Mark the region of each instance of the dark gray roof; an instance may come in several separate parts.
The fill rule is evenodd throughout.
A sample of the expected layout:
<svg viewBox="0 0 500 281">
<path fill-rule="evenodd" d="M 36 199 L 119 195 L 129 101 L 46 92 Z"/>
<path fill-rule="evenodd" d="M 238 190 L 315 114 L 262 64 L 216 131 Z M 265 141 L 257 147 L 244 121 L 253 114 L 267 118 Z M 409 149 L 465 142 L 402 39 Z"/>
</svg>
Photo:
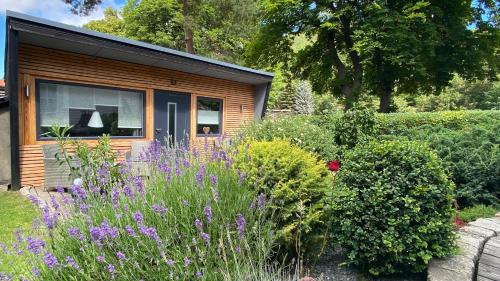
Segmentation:
<svg viewBox="0 0 500 281">
<path fill-rule="evenodd" d="M 160 67 L 213 77 L 258 85 L 272 81 L 274 74 L 267 72 L 253 69 L 167 48 L 85 29 L 11 11 L 7 11 L 7 20 L 13 28 L 19 31 L 19 38 L 20 42 L 51 48 L 101 57 L 115 59 L 135 63 Z"/>
</svg>

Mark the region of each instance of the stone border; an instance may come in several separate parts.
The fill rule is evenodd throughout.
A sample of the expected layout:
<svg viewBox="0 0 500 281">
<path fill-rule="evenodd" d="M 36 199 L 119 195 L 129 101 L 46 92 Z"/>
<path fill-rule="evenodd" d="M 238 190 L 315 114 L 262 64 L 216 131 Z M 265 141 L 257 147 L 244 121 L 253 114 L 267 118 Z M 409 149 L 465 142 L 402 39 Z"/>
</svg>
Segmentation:
<svg viewBox="0 0 500 281">
<path fill-rule="evenodd" d="M 495 217 L 491 218 L 481 218 L 468 224 L 457 232 L 458 237 L 457 244 L 459 251 L 458 255 L 443 259 L 434 259 L 429 262 L 427 281 L 472 281 L 476 279 L 478 265 L 478 261 L 482 253 L 485 244 L 491 237 L 500 236 L 500 213 L 497 213 Z"/>
</svg>

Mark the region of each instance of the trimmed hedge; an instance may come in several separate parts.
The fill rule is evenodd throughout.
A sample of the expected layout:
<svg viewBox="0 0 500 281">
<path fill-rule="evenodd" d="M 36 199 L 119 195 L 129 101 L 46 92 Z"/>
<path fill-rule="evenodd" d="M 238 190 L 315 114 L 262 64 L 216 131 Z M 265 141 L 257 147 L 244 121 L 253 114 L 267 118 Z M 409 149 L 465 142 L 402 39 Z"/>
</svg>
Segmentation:
<svg viewBox="0 0 500 281">
<path fill-rule="evenodd" d="M 338 174 L 332 202 L 331 215 L 333 236 L 347 251 L 347 262 L 367 270 L 373 275 L 399 273 L 409 270 L 416 272 L 424 271 L 430 258 L 443 257 L 454 251 L 454 234 L 451 220 L 454 212 L 451 206 L 453 185 L 447 178 L 436 154 L 430 151 L 427 146 L 416 142 L 396 141 L 387 141 L 362 145 L 347 153 L 342 166 Z"/>
</svg>

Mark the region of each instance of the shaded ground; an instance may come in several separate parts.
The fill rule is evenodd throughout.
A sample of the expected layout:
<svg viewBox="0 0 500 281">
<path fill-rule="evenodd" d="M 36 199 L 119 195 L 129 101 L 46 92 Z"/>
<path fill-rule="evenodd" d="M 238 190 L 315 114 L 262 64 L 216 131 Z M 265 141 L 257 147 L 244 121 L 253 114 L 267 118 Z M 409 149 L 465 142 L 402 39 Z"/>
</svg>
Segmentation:
<svg viewBox="0 0 500 281">
<path fill-rule="evenodd" d="M 326 249 L 324 254 L 314 267 L 312 271 L 312 275 L 320 280 L 329 281 L 426 281 L 426 273 L 418 274 L 412 274 L 410 273 L 399 276 L 383 277 L 374 277 L 364 274 L 353 268 L 340 265 L 344 260 L 344 255 L 339 247 L 328 249 Z"/>
</svg>

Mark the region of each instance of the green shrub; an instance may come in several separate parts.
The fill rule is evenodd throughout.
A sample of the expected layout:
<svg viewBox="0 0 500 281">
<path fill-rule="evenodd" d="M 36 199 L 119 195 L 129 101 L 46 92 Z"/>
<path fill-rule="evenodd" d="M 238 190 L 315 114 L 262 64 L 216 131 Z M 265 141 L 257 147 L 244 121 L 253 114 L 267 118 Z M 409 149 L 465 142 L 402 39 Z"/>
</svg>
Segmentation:
<svg viewBox="0 0 500 281">
<path fill-rule="evenodd" d="M 368 109 L 362 109 L 354 108 L 346 111 L 342 116 L 336 126 L 334 135 L 336 144 L 348 148 L 352 148 L 359 144 L 367 141 L 375 135 L 376 131 L 376 126 L 375 113 Z"/>
<path fill-rule="evenodd" d="M 330 175 L 324 162 L 318 160 L 311 154 L 283 140 L 255 142 L 254 141 L 242 146 L 235 165 L 246 174 L 247 178 L 258 192 L 262 192 L 272 198 L 272 206 L 274 213 L 274 218 L 277 228 L 277 238 L 283 249 L 292 254 L 308 253 L 313 246 L 318 246 L 318 242 L 324 233 L 325 226 L 324 217 L 324 200 L 327 189 L 331 186 Z"/>
<path fill-rule="evenodd" d="M 472 207 L 464 208 L 465 209 L 459 211 L 458 214 L 459 218 L 463 220 L 465 222 L 470 222 L 478 219 L 479 218 L 486 218 L 493 217 L 497 214 L 496 213 L 500 211 L 500 209 L 497 208 L 493 206 L 488 206 L 480 204 Z"/>
<path fill-rule="evenodd" d="M 332 201 L 332 229 L 334 237 L 346 249 L 348 262 L 368 270 L 371 274 L 396 273 L 411 270 L 417 272 L 424 270 L 432 257 L 444 257 L 452 252 L 454 240 L 453 228 L 451 221 L 454 212 L 451 206 L 453 185 L 447 178 L 437 156 L 424 145 L 415 142 L 395 141 L 377 143 L 374 142 L 360 146 L 347 153 L 338 175 Z"/>
<path fill-rule="evenodd" d="M 275 119 L 267 119 L 249 126 L 244 130 L 243 134 L 246 139 L 253 139 L 259 141 L 271 141 L 277 139 L 283 139 L 288 140 L 292 143 L 307 151 L 315 154 L 325 161 L 333 160 L 339 158 L 339 149 L 334 144 L 334 135 L 313 124 L 308 116 L 294 116 Z"/>
</svg>

